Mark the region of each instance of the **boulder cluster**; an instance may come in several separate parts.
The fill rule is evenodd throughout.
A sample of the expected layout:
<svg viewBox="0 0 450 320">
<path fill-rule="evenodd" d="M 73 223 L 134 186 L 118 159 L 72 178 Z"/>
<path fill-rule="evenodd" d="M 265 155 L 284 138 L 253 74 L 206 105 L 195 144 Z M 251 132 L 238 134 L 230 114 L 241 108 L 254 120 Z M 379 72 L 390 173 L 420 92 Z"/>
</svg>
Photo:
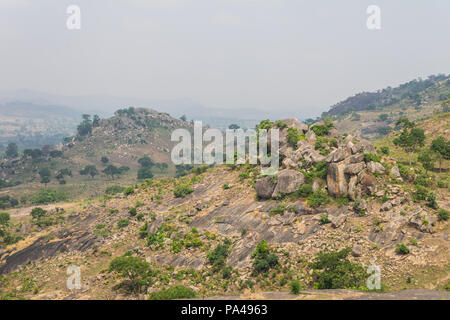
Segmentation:
<svg viewBox="0 0 450 320">
<path fill-rule="evenodd" d="M 275 198 L 281 194 L 288 194 L 296 191 L 305 181 L 305 177 L 299 170 L 307 171 L 320 163 L 326 163 L 326 181 L 315 179 L 313 183 L 313 192 L 324 185 L 329 194 L 335 197 L 348 197 L 353 200 L 360 199 L 363 194 L 374 194 L 376 190 L 376 180 L 373 174 L 383 174 L 386 170 L 380 162 L 366 160 L 365 154 L 378 154 L 370 142 L 349 135 L 341 136 L 332 128 L 325 137 L 317 137 L 314 131 L 306 125 L 300 123 L 295 119 L 282 120 L 286 127 L 280 128 L 280 156 L 282 160 L 282 167 L 276 176 L 268 176 L 258 180 L 255 187 L 258 196 L 264 199 Z M 300 137 L 295 148 L 287 142 L 289 128 L 295 128 L 298 132 Z M 333 143 L 327 143 L 325 147 L 317 148 L 317 140 L 333 141 Z"/>
</svg>

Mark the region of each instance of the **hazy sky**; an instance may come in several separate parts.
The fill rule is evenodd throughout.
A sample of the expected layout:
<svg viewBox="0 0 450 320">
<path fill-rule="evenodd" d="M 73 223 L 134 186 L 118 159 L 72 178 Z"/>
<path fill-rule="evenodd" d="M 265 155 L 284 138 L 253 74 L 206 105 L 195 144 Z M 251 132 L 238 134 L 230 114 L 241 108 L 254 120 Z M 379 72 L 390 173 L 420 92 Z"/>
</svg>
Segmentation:
<svg viewBox="0 0 450 320">
<path fill-rule="evenodd" d="M 151 99 L 192 99 L 212 108 L 230 108 L 291 109 L 297 114 L 316 115 L 338 101 L 363 90 L 373 90 L 438 73 L 450 73 L 450 1 L 446 0 L 343 0 L 315 1 L 284 0 L 0 0 L 0 90 L 29 89 L 67 95 L 103 94 Z M 66 29 L 66 8 L 73 3 L 81 7 L 82 30 L 70 31 Z M 368 30 L 366 26 L 367 8 L 371 3 L 381 7 L 381 30 Z"/>
</svg>

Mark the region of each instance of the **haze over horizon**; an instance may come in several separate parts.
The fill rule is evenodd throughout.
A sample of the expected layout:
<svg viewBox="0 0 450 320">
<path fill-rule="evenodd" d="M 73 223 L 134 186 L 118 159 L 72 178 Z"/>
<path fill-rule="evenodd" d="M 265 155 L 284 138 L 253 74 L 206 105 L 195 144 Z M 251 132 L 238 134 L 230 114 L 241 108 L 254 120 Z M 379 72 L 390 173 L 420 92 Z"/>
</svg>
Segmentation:
<svg viewBox="0 0 450 320">
<path fill-rule="evenodd" d="M 12 91 L 26 89 L 64 96 L 90 96 L 129 97 L 138 101 L 189 101 L 214 111 L 223 109 L 289 113 L 293 116 L 306 118 L 317 116 L 334 104 L 361 91 L 372 91 L 438 73 L 450 73 L 450 43 L 442 36 L 450 32 L 450 22 L 447 18 L 450 8 L 450 2 L 442 0 L 428 1 L 347 1 L 343 4 L 331 1 L 235 0 L 169 0 L 89 1 L 85 0 L 57 1 L 1 0 L 0 5 L 0 38 L 5 45 L 0 52 L 0 91 Z M 71 31 L 66 28 L 67 7 L 73 3 L 81 7 L 82 29 Z M 381 30 L 368 30 L 366 26 L 367 7 L 374 4 L 381 8 Z"/>
</svg>

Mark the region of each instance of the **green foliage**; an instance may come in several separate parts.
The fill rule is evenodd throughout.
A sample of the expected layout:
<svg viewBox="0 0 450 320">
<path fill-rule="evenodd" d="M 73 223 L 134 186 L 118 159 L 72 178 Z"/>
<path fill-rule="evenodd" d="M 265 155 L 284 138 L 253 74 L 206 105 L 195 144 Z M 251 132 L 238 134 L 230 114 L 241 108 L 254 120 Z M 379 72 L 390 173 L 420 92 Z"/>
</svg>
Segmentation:
<svg viewBox="0 0 450 320">
<path fill-rule="evenodd" d="M 113 186 L 108 186 L 105 191 L 106 194 L 114 195 L 115 194 L 123 192 L 125 188 L 121 186 L 115 185 Z"/>
<path fill-rule="evenodd" d="M 112 179 L 114 179 L 114 176 L 122 174 L 120 169 L 113 165 L 108 165 L 102 172 L 107 175 L 111 176 Z"/>
<path fill-rule="evenodd" d="M 442 160 L 445 159 L 450 159 L 450 141 L 446 141 L 442 136 L 439 136 L 439 137 L 433 140 L 430 147 L 430 150 L 436 154 L 438 158 L 440 166 L 440 171 L 442 171 Z"/>
<path fill-rule="evenodd" d="M 286 208 L 286 205 L 282 203 L 280 204 L 276 207 L 272 209 L 269 211 L 269 215 L 274 215 L 278 214 L 283 215 L 284 212 Z"/>
<path fill-rule="evenodd" d="M 357 288 L 364 287 L 367 276 L 363 267 L 358 264 L 350 262 L 347 258 L 351 250 L 350 248 L 346 248 L 339 251 L 331 252 L 327 251 L 323 251 L 317 254 L 314 261 L 310 264 L 313 270 L 313 281 L 315 282 L 315 286 L 319 289 L 334 289 Z"/>
<path fill-rule="evenodd" d="M 5 154 L 7 158 L 14 158 L 18 157 L 18 147 L 16 143 L 9 143 L 6 149 Z"/>
<path fill-rule="evenodd" d="M 329 134 L 329 128 L 327 126 L 323 125 L 315 125 L 310 128 L 316 135 L 317 136 L 325 136 Z"/>
<path fill-rule="evenodd" d="M 383 153 L 385 155 L 389 155 L 390 153 L 389 147 L 385 146 L 382 146 L 380 149 L 381 153 Z"/>
<path fill-rule="evenodd" d="M 128 210 L 130 216 L 136 216 L 137 212 L 137 209 L 135 208 L 130 208 L 129 211 Z"/>
<path fill-rule="evenodd" d="M 119 219 L 118 223 L 117 224 L 118 227 L 121 228 L 127 227 L 129 224 L 129 219 Z"/>
<path fill-rule="evenodd" d="M 151 167 L 141 167 L 143 168 L 139 168 L 137 174 L 137 179 L 141 180 L 146 179 L 150 179 L 154 177 Z"/>
<path fill-rule="evenodd" d="M 423 151 L 418 155 L 418 160 L 422 165 L 426 172 L 433 169 L 434 167 L 434 162 L 433 155 L 431 150 L 428 149 Z"/>
<path fill-rule="evenodd" d="M 109 266 L 109 272 L 115 272 L 119 277 L 127 279 L 120 286 L 129 292 L 133 292 L 137 293 L 141 292 L 144 287 L 151 285 L 154 272 L 150 269 L 150 264 L 140 257 L 136 257 L 124 255 L 116 258 L 112 260 Z"/>
<path fill-rule="evenodd" d="M 97 175 L 98 175 L 98 171 L 96 167 L 97 166 L 91 165 L 86 165 L 84 169 L 79 171 L 80 175 L 90 175 L 91 177 L 92 178 Z"/>
<path fill-rule="evenodd" d="M 183 184 L 185 185 L 180 185 L 176 186 L 173 192 L 175 197 L 178 198 L 183 198 L 189 194 L 193 192 L 193 190 L 189 184 Z"/>
<path fill-rule="evenodd" d="M 40 204 L 46 204 L 69 200 L 68 199 L 67 195 L 64 191 L 60 190 L 45 189 L 41 189 L 35 194 L 30 198 L 31 203 L 39 205 Z"/>
<path fill-rule="evenodd" d="M 225 240 L 223 244 L 221 244 L 217 245 L 215 249 L 211 251 L 207 254 L 207 258 L 209 263 L 210 264 L 217 269 L 219 269 L 225 266 L 226 260 L 230 252 L 230 249 L 231 243 L 229 240 Z"/>
<path fill-rule="evenodd" d="M 271 251 L 268 247 L 266 240 L 262 240 L 257 246 L 253 252 L 251 256 L 254 260 L 253 264 L 253 268 L 255 273 L 260 273 L 267 272 L 271 268 L 275 267 L 278 263 L 278 257 L 273 253 Z"/>
<path fill-rule="evenodd" d="M 90 115 L 84 114 L 82 116 L 83 119 L 82 122 L 78 125 L 77 129 L 78 133 L 79 136 L 83 136 L 90 135 L 92 132 L 92 120 L 90 119 Z"/>
<path fill-rule="evenodd" d="M 330 223 L 329 217 L 328 214 L 322 214 L 320 217 L 319 224 L 321 224 L 321 225 Z"/>
<path fill-rule="evenodd" d="M 268 130 L 272 128 L 273 126 L 273 122 L 272 122 L 268 119 L 261 121 L 257 127 L 257 130 L 264 129 L 264 130 Z"/>
<path fill-rule="evenodd" d="M 299 132 L 297 128 L 290 127 L 292 128 L 289 128 L 288 127 L 286 140 L 289 145 L 295 149 L 297 148 L 297 143 L 299 139 Z"/>
<path fill-rule="evenodd" d="M 5 212 L 0 212 L 0 226 L 6 226 L 8 225 L 10 220 L 10 216 L 9 213 Z"/>
<path fill-rule="evenodd" d="M 224 190 L 228 190 L 230 187 L 228 183 L 226 183 L 222 185 L 222 189 Z"/>
<path fill-rule="evenodd" d="M 176 285 L 178 286 L 175 286 L 160 290 L 160 291 L 152 293 L 149 298 L 149 300 L 163 300 L 184 299 L 191 299 L 196 297 L 197 295 L 195 291 L 193 289 L 189 288 L 180 285 Z"/>
<path fill-rule="evenodd" d="M 380 156 L 376 154 L 366 153 L 368 154 L 364 154 L 364 161 L 367 163 L 372 161 L 376 162 L 380 162 L 381 160 Z"/>
<path fill-rule="evenodd" d="M 279 127 L 277 128 L 283 129 L 287 127 L 287 124 L 280 120 L 276 120 L 275 122 L 275 126 Z"/>
<path fill-rule="evenodd" d="M 327 192 L 326 192 L 322 190 L 318 190 L 314 192 L 306 199 L 308 199 L 307 202 L 308 206 L 313 207 L 313 208 L 321 206 L 321 205 L 329 203 L 330 199 Z"/>
<path fill-rule="evenodd" d="M 298 280 L 292 280 L 290 283 L 290 292 L 295 295 L 298 295 L 300 292 L 301 288 L 300 281 Z"/>
<path fill-rule="evenodd" d="M 409 128 L 404 126 L 404 128 L 399 136 L 393 140 L 394 144 L 402 148 L 406 153 L 410 154 L 414 152 L 417 152 L 418 148 L 424 146 L 425 136 L 423 129 L 415 127 Z M 411 165 L 411 158 L 408 159 Z"/>
<path fill-rule="evenodd" d="M 206 172 L 209 167 L 210 166 L 198 166 L 200 167 L 196 167 L 191 170 L 192 173 L 196 175 L 199 175 L 205 172 Z"/>
<path fill-rule="evenodd" d="M 440 209 L 438 212 L 438 220 L 441 221 L 447 221 L 449 219 L 450 215 L 450 211 L 444 209 Z"/>
<path fill-rule="evenodd" d="M 134 187 L 132 186 L 128 186 L 130 187 L 125 188 L 123 192 L 124 195 L 126 196 L 130 195 L 134 193 Z"/>
<path fill-rule="evenodd" d="M 103 156 L 101 157 L 101 161 L 103 164 L 107 164 L 109 162 L 109 158 L 105 156 Z"/>
<path fill-rule="evenodd" d="M 312 184 L 304 184 L 296 191 L 295 195 L 302 198 L 306 198 L 310 196 L 313 193 Z"/>
<path fill-rule="evenodd" d="M 406 254 L 410 253 L 410 249 L 403 243 L 399 243 L 396 247 L 396 252 L 399 254 Z"/>
</svg>

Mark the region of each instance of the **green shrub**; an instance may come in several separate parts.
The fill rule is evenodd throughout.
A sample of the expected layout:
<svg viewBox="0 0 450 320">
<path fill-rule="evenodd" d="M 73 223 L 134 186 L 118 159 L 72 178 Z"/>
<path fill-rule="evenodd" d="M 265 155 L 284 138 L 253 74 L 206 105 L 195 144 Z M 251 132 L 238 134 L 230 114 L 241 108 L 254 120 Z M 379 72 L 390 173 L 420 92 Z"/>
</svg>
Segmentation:
<svg viewBox="0 0 450 320">
<path fill-rule="evenodd" d="M 225 263 L 230 251 L 230 247 L 231 243 L 227 240 L 222 244 L 217 245 L 215 249 L 211 251 L 207 254 L 207 257 L 209 264 L 218 269 L 224 267 Z"/>
<path fill-rule="evenodd" d="M 381 153 L 383 153 L 385 155 L 389 155 L 390 152 L 389 147 L 385 146 L 382 146 L 380 149 Z"/>
<path fill-rule="evenodd" d="M 293 294 L 298 295 L 300 293 L 301 287 L 299 280 L 292 280 L 290 283 L 290 292 Z"/>
<path fill-rule="evenodd" d="M 317 190 L 317 191 L 311 194 L 308 198 L 307 202 L 308 206 L 313 207 L 318 207 L 329 202 L 330 200 L 329 196 L 328 196 L 327 192 L 326 192 L 322 190 Z"/>
<path fill-rule="evenodd" d="M 360 265 L 352 262 L 347 258 L 351 250 L 349 247 L 342 250 L 333 252 L 323 251 L 317 254 L 314 261 L 310 264 L 313 270 L 313 281 L 315 282 L 315 286 L 319 289 L 334 289 L 357 288 L 363 287 L 367 278 L 367 275 L 364 268 Z"/>
<path fill-rule="evenodd" d="M 296 191 L 295 195 L 302 198 L 306 198 L 312 194 L 313 193 L 312 184 L 304 184 Z"/>
<path fill-rule="evenodd" d="M 129 220 L 127 219 L 120 219 L 117 224 L 119 228 L 123 228 L 128 226 L 129 224 Z"/>
<path fill-rule="evenodd" d="M 284 212 L 286 208 L 286 205 L 282 203 L 280 204 L 276 207 L 270 210 L 269 211 L 269 215 L 271 216 L 277 214 L 283 215 Z"/>
<path fill-rule="evenodd" d="M 134 192 L 134 187 L 132 186 L 128 186 L 130 187 L 125 188 L 123 192 L 123 194 L 127 196 L 133 194 Z"/>
<path fill-rule="evenodd" d="M 289 128 L 288 127 L 286 140 L 289 145 L 295 149 L 297 148 L 297 143 L 299 140 L 299 132 L 297 128 L 290 127 L 292 128 Z"/>
<path fill-rule="evenodd" d="M 310 128 L 317 136 L 323 136 L 328 135 L 329 131 L 329 128 L 327 126 L 321 125 L 315 125 Z"/>
<path fill-rule="evenodd" d="M 130 208 L 128 212 L 129 212 L 130 216 L 136 216 L 137 212 L 137 209 L 135 208 Z"/>
<path fill-rule="evenodd" d="M 272 123 L 269 119 L 261 121 L 259 125 L 257 127 L 258 130 L 263 129 L 268 130 L 272 128 L 273 126 L 273 121 Z"/>
<path fill-rule="evenodd" d="M 441 221 L 447 221 L 449 219 L 450 215 L 450 211 L 444 209 L 440 209 L 438 212 L 438 220 Z"/>
<path fill-rule="evenodd" d="M 232 267 L 230 266 L 224 266 L 222 270 L 222 278 L 225 279 L 229 279 L 231 277 L 232 271 Z"/>
<path fill-rule="evenodd" d="M 193 289 L 189 288 L 179 285 L 171 287 L 170 287 L 166 289 L 163 289 L 157 292 L 152 293 L 149 298 L 149 300 L 163 300 L 184 299 L 191 299 L 197 297 L 196 293 Z"/>
<path fill-rule="evenodd" d="M 63 201 L 67 201 L 68 199 L 67 195 L 64 191 L 60 190 L 44 189 L 42 189 L 32 196 L 30 200 L 32 204 L 46 204 L 58 202 Z"/>
<path fill-rule="evenodd" d="M 271 268 L 275 267 L 278 263 L 278 258 L 275 254 L 271 253 L 271 251 L 268 247 L 267 242 L 264 240 L 258 244 L 256 248 L 253 252 L 251 256 L 254 260 L 253 265 L 254 272 L 259 273 L 267 272 Z"/>
<path fill-rule="evenodd" d="M 322 214 L 320 217 L 319 224 L 321 224 L 321 225 L 330 223 L 330 221 L 328 215 L 329 214 Z"/>
<path fill-rule="evenodd" d="M 121 186 L 115 185 L 113 186 L 108 186 L 105 191 L 106 195 L 107 194 L 113 195 L 116 194 L 123 192 L 125 188 Z"/>
<path fill-rule="evenodd" d="M 228 183 L 226 183 L 222 185 L 222 189 L 224 190 L 228 190 L 230 188 Z"/>
<path fill-rule="evenodd" d="M 191 185 L 186 184 L 184 185 L 180 185 L 175 187 L 174 192 L 173 192 L 175 197 L 179 198 L 183 198 L 194 191 L 193 190 L 190 186 Z"/>
<path fill-rule="evenodd" d="M 364 154 L 364 161 L 367 163 L 372 161 L 375 162 L 380 162 L 381 159 L 379 155 L 375 154 L 367 153 L 368 154 Z"/>
<path fill-rule="evenodd" d="M 287 127 L 287 124 L 280 120 L 276 120 L 275 123 L 275 124 L 278 128 L 282 129 Z"/>
<path fill-rule="evenodd" d="M 403 243 L 399 243 L 396 248 L 396 252 L 399 254 L 406 254 L 410 253 L 410 249 Z"/>
<path fill-rule="evenodd" d="M 127 279 L 118 286 L 129 292 L 142 292 L 142 289 L 152 284 L 152 276 L 154 276 L 154 272 L 150 269 L 150 264 L 143 259 L 139 257 L 135 257 L 127 255 L 123 255 L 112 260 L 109 266 L 109 272 L 115 272 L 119 277 Z"/>
</svg>

